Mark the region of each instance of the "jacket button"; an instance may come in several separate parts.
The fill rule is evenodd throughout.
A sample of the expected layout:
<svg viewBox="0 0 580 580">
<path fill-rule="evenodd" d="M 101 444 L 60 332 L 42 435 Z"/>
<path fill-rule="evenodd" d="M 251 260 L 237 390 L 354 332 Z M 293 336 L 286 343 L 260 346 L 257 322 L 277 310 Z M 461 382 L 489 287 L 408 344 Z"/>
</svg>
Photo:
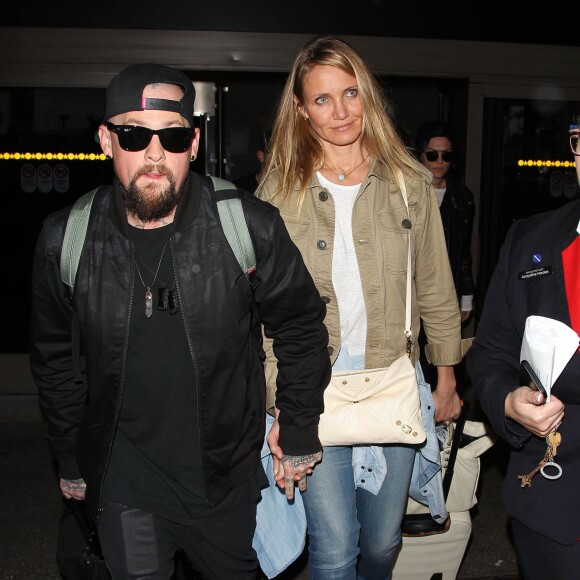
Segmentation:
<svg viewBox="0 0 580 580">
<path fill-rule="evenodd" d="M 317 248 L 321 250 L 325 250 L 327 247 L 327 242 L 324 240 L 318 240 L 317 244 Z"/>
<path fill-rule="evenodd" d="M 323 191 L 319 193 L 319 200 L 324 202 L 328 200 L 328 193 L 325 191 Z"/>
<path fill-rule="evenodd" d="M 334 352 L 334 348 L 332 346 L 328 346 L 327 349 L 330 356 L 332 356 Z"/>
<path fill-rule="evenodd" d="M 402 226 L 406 229 L 411 229 L 412 225 L 410 220 L 408 219 L 404 219 L 402 222 Z"/>
<path fill-rule="evenodd" d="M 329 304 L 330 300 L 331 299 L 327 296 L 321 296 L 321 299 L 324 304 Z"/>
</svg>

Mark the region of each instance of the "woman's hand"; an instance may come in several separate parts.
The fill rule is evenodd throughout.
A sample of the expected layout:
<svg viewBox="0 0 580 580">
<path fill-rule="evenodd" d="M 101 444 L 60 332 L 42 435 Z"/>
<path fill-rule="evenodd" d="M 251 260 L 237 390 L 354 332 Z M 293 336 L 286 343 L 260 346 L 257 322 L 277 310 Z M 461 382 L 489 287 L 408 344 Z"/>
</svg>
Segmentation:
<svg viewBox="0 0 580 580">
<path fill-rule="evenodd" d="M 446 422 L 455 420 L 460 416 L 463 403 L 456 390 L 456 382 L 453 366 L 437 366 L 437 372 L 438 376 L 437 381 L 437 387 L 433 393 L 433 398 L 435 406 L 435 423 Z"/>
<path fill-rule="evenodd" d="M 556 397 L 552 395 L 549 402 L 544 402 L 544 398 L 542 394 L 527 387 L 522 386 L 509 393 L 506 397 L 504 407 L 506 417 L 512 419 L 537 436 L 545 437 L 560 426 L 564 416 L 564 404 Z"/>
</svg>

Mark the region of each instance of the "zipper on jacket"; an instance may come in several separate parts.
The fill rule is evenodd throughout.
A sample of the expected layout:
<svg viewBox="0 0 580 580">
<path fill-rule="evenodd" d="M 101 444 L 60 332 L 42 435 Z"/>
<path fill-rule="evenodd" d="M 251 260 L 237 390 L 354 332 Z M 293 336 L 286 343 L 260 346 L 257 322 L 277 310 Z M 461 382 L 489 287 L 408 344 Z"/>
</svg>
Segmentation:
<svg viewBox="0 0 580 580">
<path fill-rule="evenodd" d="M 97 516 L 103 511 L 102 502 L 102 497 L 104 482 L 110 461 L 114 441 L 121 409 L 126 377 L 126 366 L 128 350 L 128 346 L 130 331 L 130 322 L 132 314 L 133 300 L 135 281 L 135 268 L 131 267 L 131 276 L 128 307 L 128 314 L 127 318 L 121 371 L 122 375 L 120 380 L 118 402 L 116 408 L 113 429 L 113 435 L 110 442 L 107 457 L 99 487 L 99 492 L 98 509 L 94 515 Z M 129 239 L 130 251 L 130 262 L 133 266 L 135 259 L 134 246 Z"/>
<path fill-rule="evenodd" d="M 203 450 L 204 448 L 203 437 L 201 427 L 200 407 L 201 409 L 199 378 L 198 369 L 192 343 L 190 330 L 188 322 L 186 318 L 187 314 L 183 307 L 183 303 L 181 298 L 180 283 L 178 276 L 179 272 L 174 263 L 173 240 L 171 237 L 169 243 L 170 256 L 172 265 L 175 275 L 175 285 L 177 292 L 178 301 L 182 316 L 182 320 L 184 327 L 187 342 L 191 357 L 194 373 L 197 407 L 196 411 L 197 415 L 197 425 L 199 441 L 199 457 L 201 468 L 201 472 L 203 480 L 206 503 L 211 507 L 215 505 L 209 500 L 208 485 L 206 478 L 206 473 Z"/>
</svg>

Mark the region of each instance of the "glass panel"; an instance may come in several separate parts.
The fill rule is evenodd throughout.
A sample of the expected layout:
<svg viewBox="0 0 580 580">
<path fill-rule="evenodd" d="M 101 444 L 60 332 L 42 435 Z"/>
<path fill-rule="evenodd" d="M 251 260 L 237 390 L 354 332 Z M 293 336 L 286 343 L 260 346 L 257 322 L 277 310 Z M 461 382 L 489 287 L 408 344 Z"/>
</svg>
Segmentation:
<svg viewBox="0 0 580 580">
<path fill-rule="evenodd" d="M 479 213 L 480 236 L 478 280 L 478 300 L 480 313 L 487 287 L 498 259 L 500 247 L 511 224 L 516 220 L 537 213 L 554 209 L 578 197 L 579 192 L 573 156 L 569 149 L 568 129 L 579 121 L 580 103 L 576 102 L 551 100 L 485 99 L 482 169 L 482 182 Z"/>
<path fill-rule="evenodd" d="M 4 306 L 2 316 L 3 331 L 0 335 L 0 352 L 26 352 L 29 348 L 29 328 L 30 274 L 34 245 L 44 217 L 53 211 L 70 204 L 79 196 L 100 184 L 112 181 L 112 169 L 109 160 L 81 160 L 80 155 L 96 157 L 101 152 L 99 144 L 95 141 L 95 134 L 103 113 L 105 89 L 27 89 L 0 90 L 0 179 L 3 185 L 4 210 L 0 218 L 0 245 L 4 248 L 3 271 L 10 276 L 0 286 L 0 301 Z"/>
</svg>

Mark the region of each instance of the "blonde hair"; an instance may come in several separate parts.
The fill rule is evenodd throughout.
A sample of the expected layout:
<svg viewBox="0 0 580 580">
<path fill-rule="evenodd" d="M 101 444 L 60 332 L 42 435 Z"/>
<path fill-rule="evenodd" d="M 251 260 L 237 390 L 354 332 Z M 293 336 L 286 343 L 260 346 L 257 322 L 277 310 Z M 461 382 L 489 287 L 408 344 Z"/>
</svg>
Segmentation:
<svg viewBox="0 0 580 580">
<path fill-rule="evenodd" d="M 303 87 L 309 73 L 318 65 L 330 65 L 338 68 L 356 79 L 363 112 L 362 135 L 362 146 L 372 158 L 383 163 L 401 188 L 402 173 L 408 175 L 417 171 L 417 163 L 400 137 L 388 113 L 389 104 L 379 84 L 359 54 L 349 44 L 337 37 L 324 35 L 313 38 L 302 47 L 296 55 L 278 105 L 270 143 L 270 158 L 265 171 L 266 175 L 275 170 L 278 177 L 278 187 L 271 199 L 283 203 L 290 199 L 298 183 L 298 207 L 302 206 L 307 185 L 312 174 L 323 164 L 323 150 L 319 138 L 309 124 L 299 112 L 298 107 L 303 101 Z"/>
</svg>

